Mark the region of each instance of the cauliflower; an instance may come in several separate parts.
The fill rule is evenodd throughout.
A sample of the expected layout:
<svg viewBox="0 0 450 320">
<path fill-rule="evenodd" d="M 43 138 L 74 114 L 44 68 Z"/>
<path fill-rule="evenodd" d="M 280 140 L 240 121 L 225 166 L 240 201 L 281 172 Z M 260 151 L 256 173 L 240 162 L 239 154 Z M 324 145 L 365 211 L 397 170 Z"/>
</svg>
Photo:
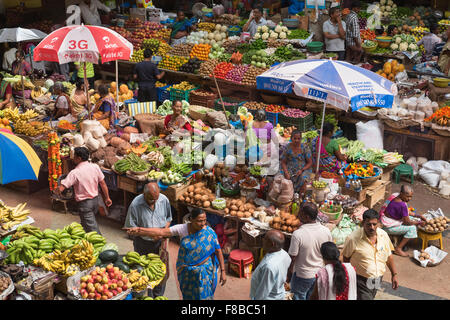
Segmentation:
<svg viewBox="0 0 450 320">
<path fill-rule="evenodd" d="M 281 32 L 279 35 L 280 40 L 281 39 L 285 39 L 287 36 L 285 32 Z"/>
<path fill-rule="evenodd" d="M 407 51 L 408 49 L 408 43 L 406 42 L 402 42 L 401 44 L 400 42 L 399 49 L 401 51 Z"/>
<path fill-rule="evenodd" d="M 414 43 L 410 43 L 408 48 L 412 51 L 416 51 L 417 49 L 417 45 Z"/>
<path fill-rule="evenodd" d="M 403 41 L 402 40 L 400 37 L 396 37 L 395 39 L 395 43 L 398 44 L 399 44 Z"/>
<path fill-rule="evenodd" d="M 386 7 L 384 5 L 380 7 L 380 9 L 383 13 L 384 12 Z"/>
<path fill-rule="evenodd" d="M 282 27 L 282 32 L 285 32 L 285 34 L 288 30 L 289 29 L 285 26 Z"/>
<path fill-rule="evenodd" d="M 259 32 L 261 31 L 262 27 L 260 26 L 258 26 L 256 31 Z"/>
<path fill-rule="evenodd" d="M 278 24 L 275 28 L 275 32 L 278 33 L 282 32 L 282 27 L 279 25 Z"/>
<path fill-rule="evenodd" d="M 390 7 L 391 6 L 393 5 L 393 1 L 392 0 L 388 0 L 387 3 Z"/>
<path fill-rule="evenodd" d="M 387 0 L 380 0 L 380 4 L 382 5 L 386 4 Z"/>
<path fill-rule="evenodd" d="M 389 12 L 392 10 L 391 6 L 389 5 L 385 7 L 385 10 Z"/>
<path fill-rule="evenodd" d="M 254 39 L 260 39 L 261 38 L 261 34 L 259 33 L 257 33 L 254 35 Z"/>
<path fill-rule="evenodd" d="M 262 26 L 261 30 L 262 30 L 263 33 L 268 33 L 269 29 L 267 26 Z"/>
<path fill-rule="evenodd" d="M 268 32 L 264 32 L 261 37 L 262 40 L 267 40 L 269 37 L 269 33 Z"/>
<path fill-rule="evenodd" d="M 390 47 L 392 50 L 398 50 L 399 46 L 397 43 L 392 43 Z"/>
<path fill-rule="evenodd" d="M 273 32 L 270 34 L 270 38 L 275 39 L 279 38 L 278 37 L 278 33 L 274 32 Z"/>
</svg>

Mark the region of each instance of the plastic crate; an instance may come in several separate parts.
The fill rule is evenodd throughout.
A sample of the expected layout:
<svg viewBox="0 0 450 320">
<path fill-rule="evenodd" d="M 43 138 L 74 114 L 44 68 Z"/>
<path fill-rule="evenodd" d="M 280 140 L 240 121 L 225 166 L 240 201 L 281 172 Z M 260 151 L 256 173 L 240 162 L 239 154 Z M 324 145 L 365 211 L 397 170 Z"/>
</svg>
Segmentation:
<svg viewBox="0 0 450 320">
<path fill-rule="evenodd" d="M 279 113 L 267 112 L 266 110 L 266 117 L 269 122 L 275 127 L 278 123 L 279 119 Z"/>
<path fill-rule="evenodd" d="M 247 102 L 245 101 L 240 101 L 236 99 L 224 97 L 222 99 L 224 103 L 225 108 L 225 110 L 231 113 L 232 114 L 237 114 L 238 108 Z M 214 109 L 218 111 L 223 111 L 221 98 L 215 100 L 214 105 Z M 226 105 L 225 103 L 231 103 L 231 105 Z"/>
<path fill-rule="evenodd" d="M 162 101 L 169 100 L 170 98 L 170 91 L 166 90 L 171 87 L 171 85 L 167 85 L 167 86 L 157 88 L 157 98 L 159 102 L 164 102 Z"/>
<path fill-rule="evenodd" d="M 237 27 L 240 29 L 236 31 L 228 31 L 228 37 L 235 36 L 240 36 L 241 32 L 242 32 L 242 28 L 239 26 L 231 26 L 228 28 Z"/>
<path fill-rule="evenodd" d="M 281 114 L 279 114 L 279 122 L 281 126 L 286 127 L 294 126 L 301 131 L 308 131 L 313 125 L 313 114 L 311 113 L 306 116 L 303 118 L 293 118 L 284 116 L 281 112 Z"/>
<path fill-rule="evenodd" d="M 172 101 L 177 100 L 183 101 L 181 100 L 189 101 L 189 96 L 190 92 L 195 90 L 199 89 L 199 87 L 195 87 L 195 88 L 188 90 L 171 89 L 170 92 L 170 98 L 168 98 Z"/>
</svg>

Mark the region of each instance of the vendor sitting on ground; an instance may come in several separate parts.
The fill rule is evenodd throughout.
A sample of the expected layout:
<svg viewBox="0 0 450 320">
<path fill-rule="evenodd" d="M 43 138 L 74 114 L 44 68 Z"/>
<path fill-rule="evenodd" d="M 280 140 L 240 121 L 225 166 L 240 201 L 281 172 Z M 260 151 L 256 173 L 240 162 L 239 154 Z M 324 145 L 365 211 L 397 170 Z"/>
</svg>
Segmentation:
<svg viewBox="0 0 450 320">
<path fill-rule="evenodd" d="M 398 34 L 398 29 L 396 25 L 389 25 L 387 31 L 387 36 L 388 36 L 392 37 Z"/>
<path fill-rule="evenodd" d="M 84 82 L 81 78 L 76 81 L 76 86 L 73 90 L 70 96 L 72 106 L 73 114 L 76 118 L 81 119 L 79 120 L 86 118 L 88 113 L 86 109 L 87 99 L 85 91 Z"/>
<path fill-rule="evenodd" d="M 343 162 L 347 161 L 347 157 L 341 153 L 338 142 L 334 139 L 332 139 L 335 130 L 334 125 L 328 122 L 324 122 L 323 129 L 322 144 L 320 148 L 319 173 L 324 171 L 328 172 L 337 173 L 344 166 Z M 317 153 L 319 142 L 319 136 L 318 136 L 312 140 L 312 152 L 315 163 L 317 160 Z"/>
<path fill-rule="evenodd" d="M 255 7 L 252 11 L 248 20 L 246 24 L 244 25 L 242 30 L 245 32 L 250 32 L 250 36 L 252 39 L 256 32 L 258 27 L 267 25 L 267 21 L 262 17 L 262 9 L 259 7 Z"/>
<path fill-rule="evenodd" d="M 438 64 L 440 68 L 441 72 L 443 72 L 445 75 L 450 76 L 450 25 L 447 29 L 446 33 L 447 41 L 443 48 L 439 57 Z"/>
<path fill-rule="evenodd" d="M 113 119 L 115 104 L 113 97 L 109 93 L 108 86 L 103 84 L 98 87 L 98 91 L 100 98 L 95 105 L 93 110 L 93 114 L 94 118 L 100 122 L 108 131 L 112 122 L 113 124 Z"/>
<path fill-rule="evenodd" d="M 57 119 L 61 117 L 67 116 L 68 114 L 72 114 L 73 116 L 73 110 L 71 105 L 71 101 L 69 97 L 64 91 L 64 87 L 62 83 L 60 82 L 56 82 L 53 87 L 53 94 L 57 97 L 55 101 L 55 107 L 53 115 L 54 118 Z"/>
<path fill-rule="evenodd" d="M 32 70 L 31 66 L 25 59 L 25 55 L 23 51 L 22 50 L 18 50 L 17 52 L 16 50 L 16 59 L 12 64 L 12 74 L 15 75 L 21 75 L 26 76 L 30 74 L 31 74 Z"/>
<path fill-rule="evenodd" d="M 259 109 L 254 116 L 253 121 L 248 122 L 247 128 L 248 152 L 247 158 L 254 158 L 258 161 L 262 160 L 263 156 L 266 161 L 271 155 L 271 150 L 270 145 L 272 137 L 273 126 L 272 123 L 268 122 L 266 117 L 266 113 L 263 109 Z"/>
<path fill-rule="evenodd" d="M 298 130 L 294 130 L 291 135 L 291 141 L 281 155 L 281 172 L 285 177 L 286 179 L 290 179 L 293 183 L 294 191 L 301 195 L 305 192 L 308 178 L 312 172 L 311 168 L 313 163 L 310 150 L 307 146 L 301 143 L 302 139 L 302 132 Z"/>
<path fill-rule="evenodd" d="M 406 257 L 409 255 L 402 250 L 409 240 L 417 238 L 417 230 L 415 226 L 425 224 L 426 219 L 423 215 L 417 214 L 412 218 L 409 217 L 409 212 L 407 203 L 412 199 L 413 193 L 412 187 L 407 185 L 402 185 L 400 193 L 395 193 L 390 196 L 380 210 L 380 220 L 383 225 L 383 229 L 390 235 L 402 235 L 403 239 L 397 245 L 395 249 L 395 254 Z"/>
<path fill-rule="evenodd" d="M 193 130 L 190 124 L 188 118 L 183 115 L 182 114 L 182 102 L 179 100 L 174 100 L 172 103 L 172 107 L 173 113 L 166 116 L 164 122 L 164 127 L 166 131 L 166 133 L 171 134 L 178 130 L 184 129 L 189 131 L 190 133 Z"/>
<path fill-rule="evenodd" d="M 177 17 L 175 21 L 172 26 L 171 38 L 172 40 L 172 45 L 180 44 L 185 42 L 188 34 L 190 33 L 190 28 L 195 29 L 195 28 L 191 23 L 185 16 L 184 12 L 180 10 L 177 13 Z"/>
<path fill-rule="evenodd" d="M 0 110 L 4 109 L 5 108 L 13 108 L 15 104 L 14 105 L 14 101 L 12 93 L 12 89 L 11 85 L 7 82 L 3 80 L 4 77 L 2 73 L 0 73 Z"/>
</svg>

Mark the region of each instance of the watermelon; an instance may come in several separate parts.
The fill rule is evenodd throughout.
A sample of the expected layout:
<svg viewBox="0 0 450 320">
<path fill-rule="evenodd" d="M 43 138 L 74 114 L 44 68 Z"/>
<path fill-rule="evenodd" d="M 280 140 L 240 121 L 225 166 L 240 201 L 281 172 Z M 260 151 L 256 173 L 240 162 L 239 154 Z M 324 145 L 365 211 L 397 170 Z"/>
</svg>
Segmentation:
<svg viewBox="0 0 450 320">
<path fill-rule="evenodd" d="M 114 263 L 114 266 L 119 268 L 121 270 L 125 272 L 125 273 L 129 273 L 130 271 L 130 267 L 126 264 L 120 261 L 116 261 L 118 262 Z"/>
<path fill-rule="evenodd" d="M 105 250 L 99 254 L 99 259 L 104 263 L 112 263 L 116 262 L 119 256 L 118 252 L 114 250 Z"/>
<path fill-rule="evenodd" d="M 113 250 L 117 252 L 119 252 L 118 246 L 116 244 L 112 243 L 108 243 L 106 244 L 101 248 L 100 252 L 102 252 L 108 250 Z"/>
</svg>

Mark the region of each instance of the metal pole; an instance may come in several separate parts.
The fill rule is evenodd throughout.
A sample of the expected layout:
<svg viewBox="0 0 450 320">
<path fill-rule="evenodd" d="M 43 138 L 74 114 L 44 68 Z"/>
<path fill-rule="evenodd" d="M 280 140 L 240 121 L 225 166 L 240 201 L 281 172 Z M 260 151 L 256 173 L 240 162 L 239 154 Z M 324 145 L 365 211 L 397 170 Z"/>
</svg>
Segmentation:
<svg viewBox="0 0 450 320">
<path fill-rule="evenodd" d="M 116 70 L 116 112 L 120 111 L 119 110 L 119 90 L 118 73 L 118 60 L 115 60 Z"/>
<path fill-rule="evenodd" d="M 87 80 L 86 63 L 87 62 L 83 62 L 84 77 L 85 91 L 87 99 L 87 105 L 88 115 L 89 119 L 92 119 L 92 116 L 90 108 L 89 90 L 89 85 Z"/>
<path fill-rule="evenodd" d="M 218 90 L 218 92 L 221 102 L 224 114 L 225 114 L 226 119 L 227 123 L 227 127 L 230 129 L 231 129 L 231 125 L 230 125 L 228 117 L 226 113 L 226 109 L 225 109 L 223 101 L 218 84 L 214 73 L 213 71 L 213 76 L 217 90 Z"/>
<path fill-rule="evenodd" d="M 316 178 L 319 170 L 319 164 L 320 156 L 322 141 L 322 136 L 324 121 L 325 116 L 326 102 L 324 102 L 323 112 L 322 117 L 321 130 L 320 128 L 319 143 L 317 153 L 317 159 L 316 174 Z"/>
</svg>

